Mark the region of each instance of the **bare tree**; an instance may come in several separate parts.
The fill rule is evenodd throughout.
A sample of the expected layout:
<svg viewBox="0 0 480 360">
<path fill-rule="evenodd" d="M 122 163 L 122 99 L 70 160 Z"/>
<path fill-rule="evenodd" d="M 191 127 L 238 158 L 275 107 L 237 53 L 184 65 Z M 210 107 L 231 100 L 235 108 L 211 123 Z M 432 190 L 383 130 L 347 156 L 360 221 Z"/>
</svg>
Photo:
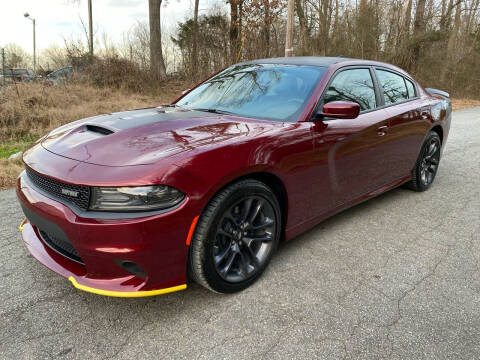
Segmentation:
<svg viewBox="0 0 480 360">
<path fill-rule="evenodd" d="M 376 59 L 392 63 L 406 69 L 426 86 L 444 89 L 458 96 L 473 96 L 480 93 L 480 78 L 475 74 L 480 74 L 480 0 L 294 0 L 295 16 L 293 46 L 297 55 L 318 55 Z M 199 15 L 199 0 L 192 0 L 194 8 L 190 18 L 178 23 L 173 33 L 168 35 L 168 29 L 160 29 L 161 4 L 165 5 L 168 0 L 149 0 L 150 23 L 138 24 L 129 30 L 122 45 L 114 44 L 105 38 L 103 47 L 99 36 L 96 59 L 100 62 L 109 56 L 123 57 L 135 63 L 141 71 L 152 71 L 146 77 L 157 80 L 165 78 L 167 69 L 190 75 L 189 79 L 196 80 L 233 63 L 239 54 L 246 60 L 263 57 L 283 56 L 286 42 L 287 24 L 287 0 L 220 0 L 204 14 Z M 49 51 L 48 63 L 81 63 L 88 49 L 84 41 L 71 41 L 65 46 L 66 61 L 60 52 Z M 12 63 L 21 63 L 21 59 L 13 54 Z M 81 26 L 88 39 L 86 22 Z M 224 12 L 226 3 L 229 11 Z M 73 2 L 80 0 L 63 0 Z"/>
<path fill-rule="evenodd" d="M 161 80 L 166 78 L 166 69 L 164 60 L 163 56 L 162 45 L 161 30 L 160 15 L 162 0 L 149 0 L 149 15 L 150 37 L 150 49 L 151 73 L 154 79 Z"/>
<path fill-rule="evenodd" d="M 22 67 L 28 67 L 33 65 L 32 58 L 22 47 L 14 43 L 10 43 L 5 46 L 5 52 L 6 56 L 5 63 L 5 67 L 9 68 Z"/>
<path fill-rule="evenodd" d="M 197 71 L 198 67 L 198 18 L 199 4 L 199 0 L 195 0 L 194 11 L 194 18 L 193 39 L 192 60 L 192 71 L 195 78 L 196 78 Z"/>
<path fill-rule="evenodd" d="M 240 40 L 241 36 L 240 29 L 239 4 L 242 0 L 228 0 L 230 4 L 230 15 L 231 19 L 230 28 L 230 50 L 231 62 L 235 62 L 239 48 Z"/>
<path fill-rule="evenodd" d="M 412 61 L 415 65 L 420 57 L 420 52 L 422 43 L 422 39 L 426 29 L 426 23 L 424 15 L 425 13 L 426 0 L 418 0 L 415 14 L 414 25 L 414 32 L 413 34 L 415 42 L 413 48 Z"/>
<path fill-rule="evenodd" d="M 51 71 L 69 65 L 69 60 L 67 54 L 66 49 L 55 45 L 49 47 L 42 50 L 41 53 L 41 58 L 42 60 L 40 64 L 40 68 L 46 71 Z"/>
<path fill-rule="evenodd" d="M 305 55 L 309 52 L 308 48 L 309 40 L 309 32 L 307 24 L 307 20 L 302 2 L 302 0 L 295 0 L 295 10 L 298 17 L 300 30 L 299 35 L 300 38 L 298 55 Z"/>
</svg>

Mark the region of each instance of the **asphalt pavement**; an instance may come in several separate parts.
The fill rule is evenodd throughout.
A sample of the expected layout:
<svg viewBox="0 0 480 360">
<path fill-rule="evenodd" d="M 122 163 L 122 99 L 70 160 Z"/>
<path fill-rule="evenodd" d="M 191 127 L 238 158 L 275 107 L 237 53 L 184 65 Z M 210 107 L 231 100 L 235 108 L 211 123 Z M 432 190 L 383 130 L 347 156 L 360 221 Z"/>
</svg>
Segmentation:
<svg viewBox="0 0 480 360">
<path fill-rule="evenodd" d="M 104 297 L 79 291 L 73 288 L 69 281 L 45 268 L 28 254 L 17 227 L 23 216 L 12 189 L 0 193 L 0 359 L 107 359 L 142 359 L 146 358 L 183 359 L 480 359 L 480 107 L 454 112 L 451 131 L 434 185 L 428 192 L 416 193 L 402 188 L 396 189 L 335 216 L 281 247 L 263 277 L 246 291 L 232 295 L 214 294 L 194 284 L 184 291 L 151 298 L 123 299 Z"/>
</svg>

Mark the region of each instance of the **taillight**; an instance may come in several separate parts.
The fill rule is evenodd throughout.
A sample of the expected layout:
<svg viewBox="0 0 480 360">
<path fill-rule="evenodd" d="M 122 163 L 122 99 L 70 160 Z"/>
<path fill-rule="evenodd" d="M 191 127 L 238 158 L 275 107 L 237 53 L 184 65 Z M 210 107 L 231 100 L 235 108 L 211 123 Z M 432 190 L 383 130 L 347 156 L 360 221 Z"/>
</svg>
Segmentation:
<svg viewBox="0 0 480 360">
<path fill-rule="evenodd" d="M 23 74 L 21 77 L 21 81 L 24 81 L 25 78 Z"/>
</svg>

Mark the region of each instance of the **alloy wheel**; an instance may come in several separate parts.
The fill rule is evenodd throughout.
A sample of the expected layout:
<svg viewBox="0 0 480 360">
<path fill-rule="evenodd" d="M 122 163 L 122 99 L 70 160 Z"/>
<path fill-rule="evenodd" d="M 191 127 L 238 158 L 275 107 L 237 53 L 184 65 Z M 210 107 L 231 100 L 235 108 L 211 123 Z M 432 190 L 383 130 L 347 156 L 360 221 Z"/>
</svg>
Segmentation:
<svg viewBox="0 0 480 360">
<path fill-rule="evenodd" d="M 213 250 L 213 258 L 216 271 L 224 280 L 234 283 L 243 281 L 253 276 L 262 266 L 266 262 L 273 247 L 277 224 L 273 207 L 268 200 L 260 196 L 246 196 L 237 202 L 227 210 L 218 223 Z"/>
<path fill-rule="evenodd" d="M 419 165 L 420 167 L 420 180 L 424 186 L 428 186 L 433 180 L 437 171 L 440 158 L 440 142 L 438 138 L 431 138 L 424 148 L 422 159 Z"/>
</svg>

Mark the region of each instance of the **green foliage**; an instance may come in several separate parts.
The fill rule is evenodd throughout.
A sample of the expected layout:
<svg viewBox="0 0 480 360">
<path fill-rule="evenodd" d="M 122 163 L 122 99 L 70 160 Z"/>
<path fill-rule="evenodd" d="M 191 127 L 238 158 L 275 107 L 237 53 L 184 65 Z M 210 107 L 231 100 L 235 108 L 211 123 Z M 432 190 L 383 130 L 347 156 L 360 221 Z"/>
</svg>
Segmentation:
<svg viewBox="0 0 480 360">
<path fill-rule="evenodd" d="M 223 15 L 209 15 L 207 16 L 199 16 L 198 23 L 199 33 L 201 34 L 201 38 L 200 42 L 208 44 L 214 47 L 219 47 L 223 37 L 222 33 L 228 31 L 229 27 L 229 23 L 227 17 Z M 179 46 L 182 51 L 190 51 L 192 44 L 194 23 L 193 19 L 188 19 L 187 21 L 178 23 L 178 34 L 176 38 L 172 36 L 172 41 Z"/>
<path fill-rule="evenodd" d="M 210 73 L 226 66 L 225 61 L 228 57 L 228 42 L 229 20 L 224 14 L 215 14 L 213 15 L 200 16 L 198 19 L 198 41 L 197 46 L 199 50 L 199 59 L 200 69 L 192 69 L 191 57 L 193 46 L 193 36 L 194 22 L 192 18 L 178 24 L 177 36 L 170 39 L 178 46 L 181 52 L 185 71 L 187 74 L 193 71 L 200 71 L 205 76 Z"/>
<path fill-rule="evenodd" d="M 1 145 L 0 146 L 0 159 L 3 158 L 7 158 L 11 155 L 16 153 L 20 151 L 24 151 L 32 142 L 28 141 L 29 142 L 25 142 L 19 143 L 20 142 L 9 143 L 5 143 Z"/>
</svg>

